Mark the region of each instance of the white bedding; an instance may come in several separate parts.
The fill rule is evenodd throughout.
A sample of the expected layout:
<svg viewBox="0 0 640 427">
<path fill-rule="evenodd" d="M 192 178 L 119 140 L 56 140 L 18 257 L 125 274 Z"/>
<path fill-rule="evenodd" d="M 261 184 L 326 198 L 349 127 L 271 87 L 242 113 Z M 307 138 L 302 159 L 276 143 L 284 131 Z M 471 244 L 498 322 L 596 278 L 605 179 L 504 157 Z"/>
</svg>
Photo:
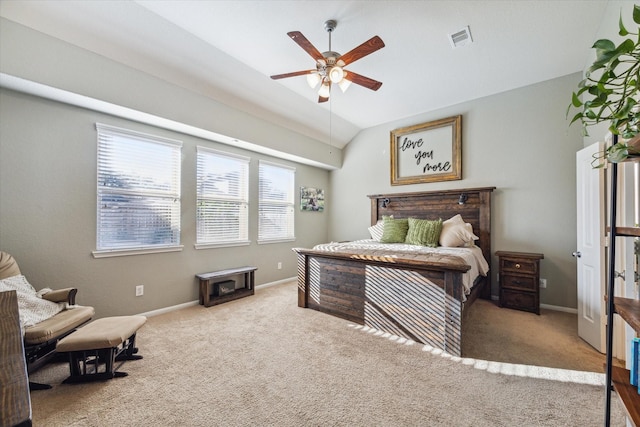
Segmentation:
<svg viewBox="0 0 640 427">
<path fill-rule="evenodd" d="M 396 257 L 401 258 L 401 254 L 396 254 L 393 252 L 426 253 L 436 253 L 461 257 L 470 268 L 462 277 L 465 295 L 468 295 L 475 280 L 479 275 L 486 276 L 489 270 L 489 265 L 483 256 L 482 251 L 478 246 L 460 247 L 436 247 L 436 248 L 400 243 L 381 243 L 371 239 L 353 241 L 338 243 L 334 242 L 317 245 L 313 248 L 314 250 L 338 252 L 347 252 L 351 249 L 368 249 L 380 251 L 381 250 L 389 251 L 391 257 Z"/>
</svg>

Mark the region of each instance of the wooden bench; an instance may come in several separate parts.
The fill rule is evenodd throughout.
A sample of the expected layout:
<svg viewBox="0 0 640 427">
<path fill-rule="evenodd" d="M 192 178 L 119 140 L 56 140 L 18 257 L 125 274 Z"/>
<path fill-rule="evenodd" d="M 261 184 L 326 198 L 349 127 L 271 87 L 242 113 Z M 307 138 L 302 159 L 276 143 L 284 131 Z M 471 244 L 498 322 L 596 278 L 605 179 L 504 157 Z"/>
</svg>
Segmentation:
<svg viewBox="0 0 640 427">
<path fill-rule="evenodd" d="M 116 372 L 115 361 L 137 360 L 143 357 L 135 354 L 139 351 L 135 346 L 136 331 L 147 321 L 145 316 L 134 315 L 136 316 L 124 316 L 110 317 L 98 319 L 77 330 L 57 343 L 56 351 L 60 353 L 65 352 L 69 353 L 70 375 L 63 383 L 74 383 L 103 380 L 126 376 L 126 372 Z M 99 372 L 99 364 L 105 364 L 104 371 Z M 87 369 L 88 365 L 93 365 L 93 369 Z"/>
<path fill-rule="evenodd" d="M 255 280 L 255 272 L 258 267 L 247 266 L 198 274 L 195 276 L 199 279 L 200 291 L 199 303 L 203 306 L 208 307 L 226 302 L 254 294 Z M 210 289 L 210 285 L 214 283 L 218 283 L 223 280 L 238 275 L 244 275 L 244 286 L 235 290 L 230 294 L 216 296 L 212 295 L 214 289 Z"/>
</svg>

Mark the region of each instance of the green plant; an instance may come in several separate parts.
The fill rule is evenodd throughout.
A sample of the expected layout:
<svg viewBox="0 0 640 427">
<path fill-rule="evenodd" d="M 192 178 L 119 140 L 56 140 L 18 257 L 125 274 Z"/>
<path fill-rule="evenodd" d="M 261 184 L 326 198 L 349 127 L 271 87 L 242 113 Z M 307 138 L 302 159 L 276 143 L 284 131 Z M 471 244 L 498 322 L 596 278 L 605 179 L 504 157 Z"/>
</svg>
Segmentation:
<svg viewBox="0 0 640 427">
<path fill-rule="evenodd" d="M 640 92 L 640 27 L 634 32 L 626 29 L 621 15 L 619 21 L 619 35 L 623 37 L 631 35 L 637 38 L 627 38 L 617 45 L 611 40 L 603 39 L 597 40 L 593 46 L 596 50 L 596 60 L 586 72 L 585 77 L 579 84 L 579 91 L 572 93 L 572 101 L 567 110 L 567 117 L 572 107 L 580 110 L 572 117 L 571 124 L 581 120 L 584 136 L 588 135 L 587 127 L 603 122 L 609 122 L 609 130 L 623 139 L 628 140 L 638 136 L 640 123 L 640 105 L 638 97 Z M 619 142 L 607 149 L 605 156 L 611 161 L 621 161 L 632 155 L 640 154 L 635 147 L 623 142 Z M 633 21 L 640 26 L 640 6 L 633 5 Z M 583 103 L 581 97 L 586 98 Z"/>
</svg>

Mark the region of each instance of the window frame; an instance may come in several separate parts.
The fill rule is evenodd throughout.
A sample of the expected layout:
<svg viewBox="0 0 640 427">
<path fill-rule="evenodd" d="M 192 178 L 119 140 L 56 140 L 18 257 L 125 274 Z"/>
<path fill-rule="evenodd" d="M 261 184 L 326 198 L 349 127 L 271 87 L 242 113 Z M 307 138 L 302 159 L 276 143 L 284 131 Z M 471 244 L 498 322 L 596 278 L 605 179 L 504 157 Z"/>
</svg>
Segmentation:
<svg viewBox="0 0 640 427">
<path fill-rule="evenodd" d="M 295 190 L 296 174 L 296 168 L 290 166 L 263 160 L 259 160 L 258 185 L 258 236 L 257 240 L 258 244 L 267 244 L 296 241 L 295 228 L 295 202 L 296 194 Z M 290 210 L 291 218 L 291 222 L 290 226 L 291 234 L 286 236 L 270 237 L 262 237 L 261 219 L 262 213 L 262 209 L 265 204 L 273 206 L 287 206 Z M 286 201 L 282 200 L 266 200 L 262 198 L 262 187 L 263 183 L 262 176 L 263 165 L 265 166 L 278 168 L 283 170 L 291 172 L 291 177 L 290 188 L 288 191 L 290 199 Z"/>
<path fill-rule="evenodd" d="M 181 185 L 182 141 L 158 136 L 119 127 L 96 123 L 97 152 L 96 157 L 96 250 L 92 251 L 93 258 L 98 258 L 180 251 L 184 248 L 181 242 Z M 111 195 L 123 197 L 139 197 L 167 199 L 173 199 L 173 208 L 168 209 L 171 213 L 169 221 L 172 226 L 177 226 L 177 231 L 174 230 L 169 243 L 155 244 L 146 244 L 139 241 L 129 246 L 125 245 L 110 245 L 102 243 L 106 230 L 102 226 L 103 203 L 102 196 Z M 101 163 L 108 160 L 104 151 L 108 150 L 108 146 L 102 146 L 107 138 L 128 138 L 142 142 L 163 145 L 172 149 L 168 159 L 173 168 L 168 171 L 167 181 L 171 182 L 170 189 L 165 191 L 151 188 L 140 188 L 117 190 L 100 185 L 101 181 Z"/>
<path fill-rule="evenodd" d="M 196 242 L 193 246 L 197 249 L 203 249 L 224 247 L 243 246 L 250 245 L 251 241 L 249 238 L 249 224 L 250 220 L 249 216 L 250 202 L 249 195 L 250 161 L 250 157 L 240 155 L 226 152 L 201 146 L 197 146 L 196 163 Z M 230 160 L 244 163 L 245 174 L 244 178 L 245 182 L 244 197 L 236 200 L 239 203 L 245 205 L 245 214 L 244 223 L 245 221 L 244 237 L 233 240 L 205 241 L 200 241 L 199 205 L 202 199 L 224 201 L 228 201 L 233 199 L 228 199 L 212 197 L 202 197 L 200 191 L 200 177 L 201 173 L 200 166 L 200 158 L 201 154 L 215 156 L 219 158 L 225 158 Z M 241 235 L 243 230 L 239 230 Z"/>
</svg>

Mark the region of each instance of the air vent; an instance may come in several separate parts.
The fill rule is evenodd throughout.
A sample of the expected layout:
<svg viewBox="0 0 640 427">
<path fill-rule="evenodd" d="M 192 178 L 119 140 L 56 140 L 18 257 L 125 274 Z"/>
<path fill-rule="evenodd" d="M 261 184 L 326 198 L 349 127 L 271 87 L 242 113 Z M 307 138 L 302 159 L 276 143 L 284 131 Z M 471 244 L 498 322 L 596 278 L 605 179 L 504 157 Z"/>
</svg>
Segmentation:
<svg viewBox="0 0 640 427">
<path fill-rule="evenodd" d="M 449 34 L 449 38 L 452 48 L 456 48 L 464 46 L 472 43 L 473 42 L 470 31 L 468 26 L 454 33 Z"/>
</svg>

